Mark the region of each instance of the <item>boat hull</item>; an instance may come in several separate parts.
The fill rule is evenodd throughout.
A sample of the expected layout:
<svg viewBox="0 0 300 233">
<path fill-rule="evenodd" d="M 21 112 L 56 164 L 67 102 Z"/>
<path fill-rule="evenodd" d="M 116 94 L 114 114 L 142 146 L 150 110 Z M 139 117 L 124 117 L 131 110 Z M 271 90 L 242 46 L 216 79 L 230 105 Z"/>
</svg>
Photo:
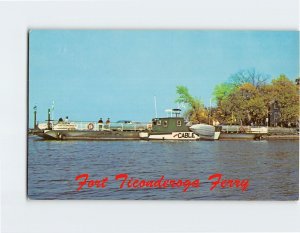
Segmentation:
<svg viewBox="0 0 300 233">
<path fill-rule="evenodd" d="M 199 136 L 192 132 L 181 132 L 163 133 L 153 133 L 155 132 L 148 134 L 148 140 L 199 140 L 200 138 Z"/>
<path fill-rule="evenodd" d="M 209 136 L 209 137 L 201 135 L 197 135 L 196 133 L 192 132 L 181 132 L 163 133 L 153 133 L 155 132 L 150 133 L 146 133 L 142 132 L 144 133 L 140 133 L 140 138 L 146 140 L 180 140 L 185 141 L 204 140 L 214 140 L 214 138 Z"/>
<path fill-rule="evenodd" d="M 219 140 L 253 140 L 257 137 L 256 136 L 255 134 L 247 133 L 221 133 L 219 137 Z"/>
<path fill-rule="evenodd" d="M 84 131 L 72 130 L 68 131 L 64 130 L 47 130 L 49 131 L 44 131 L 44 133 L 37 135 L 47 140 L 138 140 L 140 139 L 139 134 L 139 132 L 129 131 Z"/>
</svg>

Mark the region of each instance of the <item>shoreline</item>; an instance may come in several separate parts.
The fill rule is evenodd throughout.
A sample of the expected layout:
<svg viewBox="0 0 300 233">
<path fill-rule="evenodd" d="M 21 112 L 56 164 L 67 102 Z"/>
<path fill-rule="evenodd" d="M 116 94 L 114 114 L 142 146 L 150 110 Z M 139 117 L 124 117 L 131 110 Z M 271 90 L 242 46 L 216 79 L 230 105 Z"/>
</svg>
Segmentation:
<svg viewBox="0 0 300 233">
<path fill-rule="evenodd" d="M 299 136 L 298 132 L 296 128 L 289 128 L 273 127 L 269 127 L 269 133 L 264 135 L 261 135 L 261 139 L 258 140 L 299 140 Z M 38 133 L 42 132 L 42 130 L 36 129 L 28 129 L 27 134 L 28 136 L 32 135 L 36 135 Z M 226 139 L 227 138 L 218 139 L 221 141 L 226 140 L 226 141 L 235 140 L 256 140 L 254 139 L 242 138 L 238 138 L 234 139 L 230 138 Z"/>
</svg>

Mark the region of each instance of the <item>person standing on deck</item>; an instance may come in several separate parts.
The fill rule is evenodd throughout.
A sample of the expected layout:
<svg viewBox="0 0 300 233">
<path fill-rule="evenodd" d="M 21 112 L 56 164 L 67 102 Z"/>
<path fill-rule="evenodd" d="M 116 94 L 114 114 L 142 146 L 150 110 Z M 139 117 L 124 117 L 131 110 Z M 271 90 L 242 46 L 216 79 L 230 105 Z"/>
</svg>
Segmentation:
<svg viewBox="0 0 300 233">
<path fill-rule="evenodd" d="M 106 121 L 107 128 L 109 129 L 110 127 L 110 119 L 109 117 Z"/>
<path fill-rule="evenodd" d="M 101 117 L 98 122 L 99 130 L 100 131 L 101 130 L 102 132 L 103 128 L 103 121 Z"/>
</svg>

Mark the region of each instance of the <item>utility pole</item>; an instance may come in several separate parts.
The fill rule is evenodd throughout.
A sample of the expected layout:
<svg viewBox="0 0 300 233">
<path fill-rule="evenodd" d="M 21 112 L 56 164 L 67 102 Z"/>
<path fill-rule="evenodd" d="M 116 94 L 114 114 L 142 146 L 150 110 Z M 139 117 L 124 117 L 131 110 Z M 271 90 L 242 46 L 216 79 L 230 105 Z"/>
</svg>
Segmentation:
<svg viewBox="0 0 300 233">
<path fill-rule="evenodd" d="M 267 129 L 269 125 L 269 112 L 267 108 L 267 117 L 266 119 Z"/>
<path fill-rule="evenodd" d="M 48 129 L 51 129 L 51 123 L 50 125 L 51 121 L 51 112 L 49 107 L 48 112 L 48 122 L 47 123 Z"/>
<path fill-rule="evenodd" d="M 210 97 L 210 102 L 209 115 L 209 123 L 210 125 L 211 113 L 212 103 L 212 99 Z"/>
<path fill-rule="evenodd" d="M 54 122 L 54 99 L 52 102 L 52 109 L 51 114 L 52 112 L 51 117 Z"/>
<path fill-rule="evenodd" d="M 37 117 L 36 119 L 37 115 L 37 106 L 35 106 L 33 107 L 34 111 L 34 125 L 33 129 L 36 129 L 37 127 L 37 122 L 36 124 L 37 120 L 36 121 Z"/>
</svg>

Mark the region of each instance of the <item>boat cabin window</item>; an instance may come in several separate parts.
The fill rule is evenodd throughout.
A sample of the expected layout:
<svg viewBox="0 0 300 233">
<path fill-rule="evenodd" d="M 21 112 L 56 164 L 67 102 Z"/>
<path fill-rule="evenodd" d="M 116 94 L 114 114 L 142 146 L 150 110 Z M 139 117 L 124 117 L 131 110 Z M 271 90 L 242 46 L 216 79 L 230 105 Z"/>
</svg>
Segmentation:
<svg viewBox="0 0 300 233">
<path fill-rule="evenodd" d="M 179 128 L 182 124 L 181 120 L 177 120 L 177 125 Z"/>
<path fill-rule="evenodd" d="M 161 125 L 161 120 L 158 120 L 157 123 L 157 125 Z"/>
<path fill-rule="evenodd" d="M 163 126 L 166 127 L 168 126 L 168 121 L 165 120 L 163 123 Z"/>
</svg>

